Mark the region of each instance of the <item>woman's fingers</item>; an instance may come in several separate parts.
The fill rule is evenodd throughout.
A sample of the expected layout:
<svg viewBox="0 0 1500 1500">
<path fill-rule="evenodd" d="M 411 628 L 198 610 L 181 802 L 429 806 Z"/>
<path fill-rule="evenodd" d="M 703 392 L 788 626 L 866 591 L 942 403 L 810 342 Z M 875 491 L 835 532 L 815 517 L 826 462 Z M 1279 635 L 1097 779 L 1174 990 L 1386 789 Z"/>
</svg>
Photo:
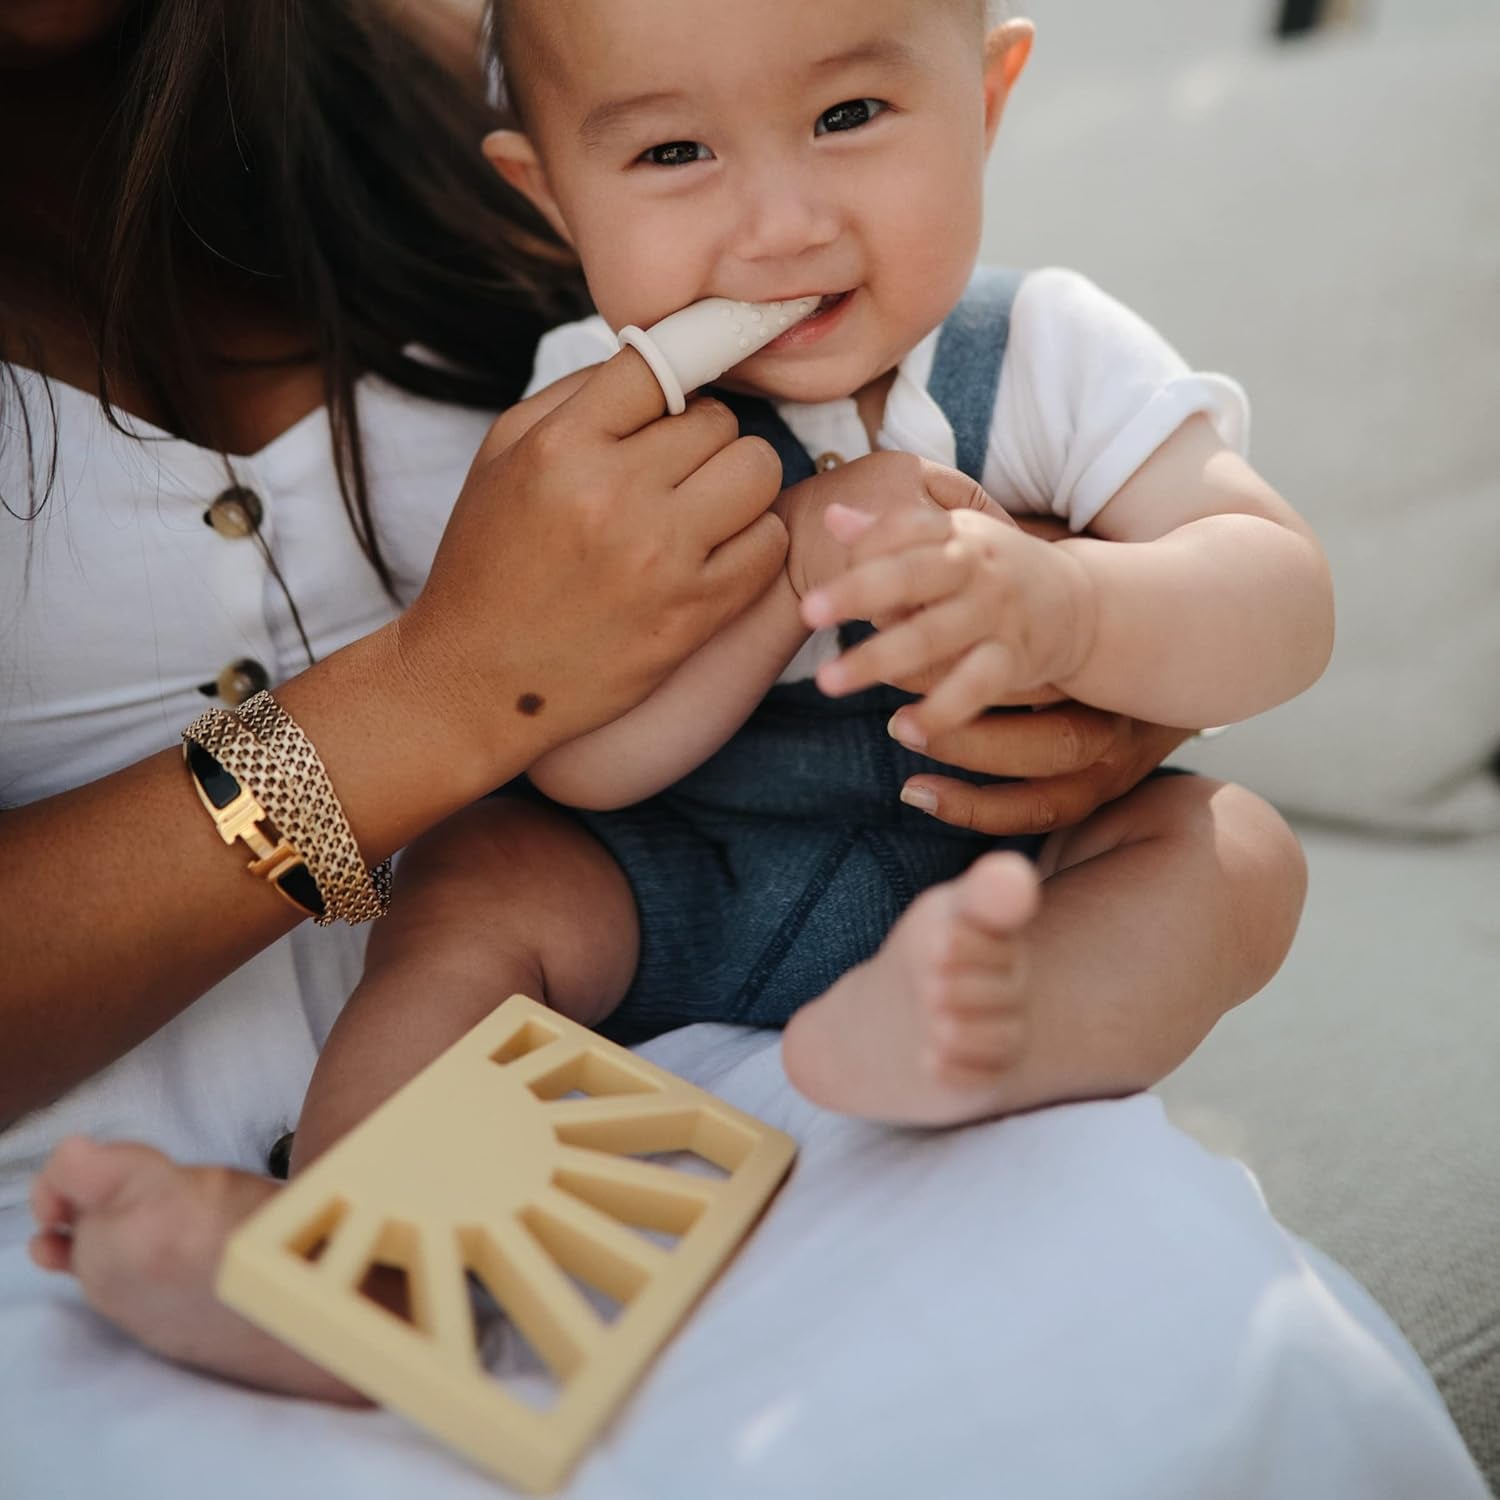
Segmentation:
<svg viewBox="0 0 1500 1500">
<path fill-rule="evenodd" d="M 727 406 L 711 398 L 694 398 L 681 415 L 652 423 L 623 441 L 622 448 L 631 463 L 675 486 L 685 483 L 714 456 L 740 439 L 739 423 Z M 773 458 L 775 451 L 764 444 Z M 762 439 L 746 439 L 760 444 Z M 778 459 L 775 471 L 780 474 Z"/>
<path fill-rule="evenodd" d="M 1045 833 L 1080 823 L 1109 798 L 1099 798 L 1097 774 L 1087 771 L 1071 776 L 977 786 L 957 779 L 928 775 L 911 778 L 902 790 L 902 801 L 948 824 L 996 837 Z"/>
<path fill-rule="evenodd" d="M 625 349 L 604 362 L 572 374 L 512 407 L 495 422 L 481 452 L 491 458 L 511 447 L 540 422 L 556 414 L 556 421 L 569 427 L 574 441 L 584 443 L 601 439 L 616 441 L 632 436 L 665 415 L 667 407 L 659 385 L 643 358 L 634 349 Z"/>
<path fill-rule="evenodd" d="M 772 446 L 758 437 L 737 438 L 715 452 L 678 486 L 674 506 L 673 524 L 685 528 L 701 541 L 705 557 L 748 527 L 764 518 L 775 522 L 775 531 L 782 537 L 781 552 L 785 554 L 785 528 L 778 518 L 767 514 L 780 489 L 782 466 Z M 771 581 L 768 573 L 762 587 Z"/>
<path fill-rule="evenodd" d="M 1129 740 L 1129 721 L 1116 714 L 1069 701 L 1034 712 L 987 713 L 963 725 L 939 733 L 929 732 L 921 744 L 921 721 L 912 719 L 914 706 L 902 709 L 893 718 L 890 729 L 894 738 L 945 763 L 973 771 L 1015 778 L 1044 778 L 1071 774 L 1119 755 Z"/>
<path fill-rule="evenodd" d="M 563 405 L 586 384 L 593 373 L 592 367 L 567 376 L 515 405 L 500 415 L 492 426 L 480 451 L 480 457 L 493 458 L 511 447 L 542 420 Z"/>
<path fill-rule="evenodd" d="M 977 510 L 1010 521 L 1008 513 L 989 496 L 982 486 L 962 472 L 931 461 L 924 461 L 923 475 L 926 494 L 936 506 L 948 511 Z"/>
<path fill-rule="evenodd" d="M 1188 737 L 1187 732 L 1068 704 L 1033 716 L 991 716 L 961 730 L 934 739 L 928 752 L 935 758 L 979 772 L 1023 779 L 983 786 L 940 776 L 922 775 L 908 780 L 901 799 L 945 822 L 996 836 L 1043 832 L 1080 823 L 1105 804 L 1128 793 Z M 1060 767 L 1075 766 L 1053 775 L 1029 770 L 1050 763 Z M 1013 740 L 1006 731 L 1007 723 L 1018 733 Z"/>
<path fill-rule="evenodd" d="M 704 572 L 706 602 L 717 614 L 716 630 L 736 617 L 765 592 L 785 562 L 788 538 L 784 523 L 772 513 L 764 512 L 747 526 L 711 551 Z"/>
<path fill-rule="evenodd" d="M 590 377 L 569 401 L 570 416 L 586 429 L 616 439 L 625 439 L 665 415 L 667 406 L 660 384 L 643 357 L 635 349 L 625 348 L 604 363 L 593 368 Z"/>
</svg>

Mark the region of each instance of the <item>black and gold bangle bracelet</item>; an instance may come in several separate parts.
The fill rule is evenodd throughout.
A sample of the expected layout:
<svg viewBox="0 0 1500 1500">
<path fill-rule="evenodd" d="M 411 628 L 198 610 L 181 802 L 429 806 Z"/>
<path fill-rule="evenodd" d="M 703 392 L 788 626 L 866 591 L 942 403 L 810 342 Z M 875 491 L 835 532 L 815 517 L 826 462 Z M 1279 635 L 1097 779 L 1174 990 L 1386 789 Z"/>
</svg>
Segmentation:
<svg viewBox="0 0 1500 1500">
<path fill-rule="evenodd" d="M 251 874 L 272 884 L 286 900 L 305 914 L 320 919 L 325 913 L 325 902 L 300 852 L 272 824 L 255 796 L 208 751 L 194 740 L 184 740 L 184 758 L 199 799 L 210 814 L 220 836 L 227 845 L 242 840 L 255 857 L 247 867 Z"/>
</svg>

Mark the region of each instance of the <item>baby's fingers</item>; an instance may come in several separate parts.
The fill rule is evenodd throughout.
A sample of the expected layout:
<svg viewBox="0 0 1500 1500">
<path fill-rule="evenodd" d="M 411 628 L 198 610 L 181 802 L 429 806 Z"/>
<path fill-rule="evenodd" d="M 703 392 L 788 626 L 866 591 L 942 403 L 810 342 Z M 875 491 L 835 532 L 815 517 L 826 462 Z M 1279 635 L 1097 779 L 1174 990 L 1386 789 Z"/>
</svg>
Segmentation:
<svg viewBox="0 0 1500 1500">
<path fill-rule="evenodd" d="M 930 503 L 918 503 L 875 517 L 872 525 L 870 513 L 839 505 L 831 505 L 824 511 L 824 524 L 837 540 L 850 547 L 853 561 L 858 562 L 889 553 L 944 541 L 952 535 L 952 521 L 948 512 Z"/>
<path fill-rule="evenodd" d="M 964 565 L 941 544 L 929 544 L 872 558 L 856 565 L 836 580 L 807 596 L 802 605 L 802 619 L 812 629 L 829 627 L 846 620 L 887 620 L 946 598 L 959 588 L 967 574 Z"/>
<path fill-rule="evenodd" d="M 902 710 L 903 725 L 910 733 L 909 743 L 929 743 L 938 737 L 962 728 L 983 714 L 1004 692 L 1014 672 L 1014 658 L 1011 649 L 991 638 L 974 646 L 952 670 L 918 703 Z"/>
<path fill-rule="evenodd" d="M 72 1249 L 72 1227 L 75 1217 L 72 1204 L 52 1187 L 43 1175 L 38 1175 L 33 1181 L 30 1192 L 31 1211 L 36 1225 L 36 1232 L 30 1241 L 29 1252 L 34 1263 L 43 1269 L 51 1271 L 66 1271 L 70 1269 Z"/>
<path fill-rule="evenodd" d="M 925 670 L 960 655 L 986 636 L 984 615 L 969 595 L 958 595 L 921 610 L 900 623 L 872 637 L 818 670 L 816 681 L 823 692 L 831 696 L 842 696 L 874 685 L 908 680 Z"/>
</svg>

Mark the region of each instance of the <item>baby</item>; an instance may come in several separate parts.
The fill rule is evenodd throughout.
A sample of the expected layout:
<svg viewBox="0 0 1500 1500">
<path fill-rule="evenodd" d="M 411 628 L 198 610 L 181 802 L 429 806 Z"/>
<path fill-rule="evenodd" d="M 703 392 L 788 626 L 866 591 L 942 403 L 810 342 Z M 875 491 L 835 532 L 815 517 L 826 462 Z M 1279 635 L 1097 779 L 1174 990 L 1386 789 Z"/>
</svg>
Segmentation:
<svg viewBox="0 0 1500 1500">
<path fill-rule="evenodd" d="M 814 1102 L 895 1123 L 946 1124 L 1154 1083 L 1276 969 L 1291 938 L 1303 879 L 1295 844 L 1275 814 L 1247 793 L 1190 776 L 1157 777 L 1073 829 L 998 842 L 942 824 L 920 810 L 924 743 L 997 705 L 1052 691 L 1145 719 L 1191 727 L 1249 716 L 1299 691 L 1319 674 L 1330 646 L 1330 588 L 1321 552 L 1303 524 L 1242 460 L 1244 398 L 1230 381 L 1191 374 L 1152 330 L 1077 275 L 1054 271 L 974 279 L 986 154 L 1032 41 L 1028 22 L 987 27 L 980 0 L 499 0 L 491 27 L 516 125 L 485 142 L 490 159 L 578 251 L 599 315 L 544 339 L 533 382 L 566 397 L 569 377 L 611 355 L 617 330 L 714 296 L 759 303 L 820 295 L 818 310 L 735 369 L 719 397 L 781 456 L 791 551 L 781 582 L 632 712 L 538 761 L 525 793 L 470 808 L 408 852 L 393 913 L 372 934 L 365 976 L 326 1046 L 298 1129 L 294 1167 L 316 1154 L 508 994 L 521 991 L 628 1042 L 699 1019 L 781 1027 L 788 1076 Z M 1061 516 L 1078 536 L 1053 543 L 1025 534 L 1005 511 Z M 676 422 L 728 420 L 701 400 Z M 920 701 L 886 683 L 930 687 Z"/>
<path fill-rule="evenodd" d="M 1027 22 L 987 26 L 978 0 L 503 0 L 492 28 L 518 128 L 491 136 L 487 154 L 578 250 L 600 317 L 554 332 L 539 350 L 537 385 L 565 378 L 613 352 L 612 328 L 644 326 L 709 295 L 760 303 L 818 294 L 819 310 L 736 369 L 720 398 L 782 457 L 790 556 L 780 583 L 631 713 L 541 760 L 528 794 L 493 799 L 458 816 L 407 852 L 392 914 L 372 931 L 365 976 L 325 1048 L 297 1135 L 294 1168 L 323 1149 L 507 995 L 519 990 L 627 1040 L 700 1018 L 784 1026 L 783 1057 L 793 1084 L 821 1105 L 898 1123 L 947 1124 L 1154 1083 L 1276 970 L 1294 931 L 1304 877 L 1295 841 L 1270 808 L 1243 791 L 1186 775 L 1156 777 L 1077 827 L 1003 846 L 924 814 L 925 745 L 991 708 L 1064 694 L 1111 711 L 1187 728 L 1248 717 L 1302 690 L 1322 671 L 1332 641 L 1329 575 L 1309 529 L 1239 456 L 1247 415 L 1233 382 L 1192 373 L 1150 328 L 1079 276 L 1057 271 L 975 278 L 986 155 L 1032 42 Z M 1075 535 L 1049 542 L 1020 529 L 1006 512 L 1061 517 Z M 721 446 L 724 411 L 702 397 L 672 421 L 710 424 Z M 255 1365 L 256 1381 L 327 1394 L 307 1376 Z M 196 1349 L 186 1358 L 243 1372 L 247 1362 Z M 43 1180 L 37 1213 L 61 1213 Z"/>
<path fill-rule="evenodd" d="M 560 809 L 504 800 L 470 812 L 413 855 L 405 891 L 411 944 L 389 923 L 331 1049 L 341 1079 L 378 1076 L 379 1036 L 411 1033 L 412 982 L 463 1027 L 517 989 L 628 1041 L 699 1018 L 781 1026 L 788 1075 L 815 1102 L 891 1121 L 940 1125 L 1156 1081 L 1279 965 L 1294 924 L 1302 871 L 1285 826 L 1250 795 L 1185 776 L 1157 778 L 1076 828 L 996 847 L 922 815 L 923 744 L 989 708 L 1053 688 L 1106 709 L 1187 727 L 1246 717 L 1300 691 L 1321 672 L 1331 643 L 1331 593 L 1321 552 L 1305 526 L 1237 454 L 1247 421 L 1237 386 L 1191 373 L 1149 328 L 1075 274 L 971 277 L 979 244 L 985 157 L 1032 42 L 1028 22 L 987 27 L 981 0 L 714 0 L 501 0 L 492 29 L 516 124 L 485 143 L 492 161 L 577 249 L 600 316 L 554 332 L 540 347 L 534 384 L 544 386 L 609 356 L 622 325 L 645 325 L 710 295 L 755 302 L 821 295 L 818 311 L 734 370 L 721 398 L 782 457 L 791 551 L 783 582 L 636 710 L 537 763 L 530 781 Z M 1058 515 L 1080 536 L 1052 544 L 1028 535 L 959 475 L 901 459 L 909 482 L 935 499 L 870 521 L 828 501 L 816 471 L 848 463 L 837 494 L 860 496 L 857 461 L 878 448 L 964 469 L 1008 510 Z M 321 1143 L 375 1101 L 303 1117 Z M 852 619 L 885 625 L 842 656 L 835 625 Z M 883 683 L 929 685 L 920 703 Z M 890 477 L 865 458 L 871 492 Z"/>
</svg>

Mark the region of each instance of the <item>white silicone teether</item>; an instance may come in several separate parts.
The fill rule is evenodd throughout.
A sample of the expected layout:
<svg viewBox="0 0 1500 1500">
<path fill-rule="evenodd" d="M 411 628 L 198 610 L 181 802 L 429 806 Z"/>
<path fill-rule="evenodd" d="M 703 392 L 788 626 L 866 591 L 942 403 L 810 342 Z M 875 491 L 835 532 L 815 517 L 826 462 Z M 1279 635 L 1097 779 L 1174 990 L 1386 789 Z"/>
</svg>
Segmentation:
<svg viewBox="0 0 1500 1500">
<path fill-rule="evenodd" d="M 617 334 L 621 347 L 630 346 L 644 357 L 661 386 L 670 414 L 680 414 L 686 407 L 686 393 L 710 384 L 817 310 L 822 299 L 816 295 L 788 301 L 754 304 L 721 298 L 707 298 L 666 317 L 646 331 L 631 324 Z"/>
</svg>

